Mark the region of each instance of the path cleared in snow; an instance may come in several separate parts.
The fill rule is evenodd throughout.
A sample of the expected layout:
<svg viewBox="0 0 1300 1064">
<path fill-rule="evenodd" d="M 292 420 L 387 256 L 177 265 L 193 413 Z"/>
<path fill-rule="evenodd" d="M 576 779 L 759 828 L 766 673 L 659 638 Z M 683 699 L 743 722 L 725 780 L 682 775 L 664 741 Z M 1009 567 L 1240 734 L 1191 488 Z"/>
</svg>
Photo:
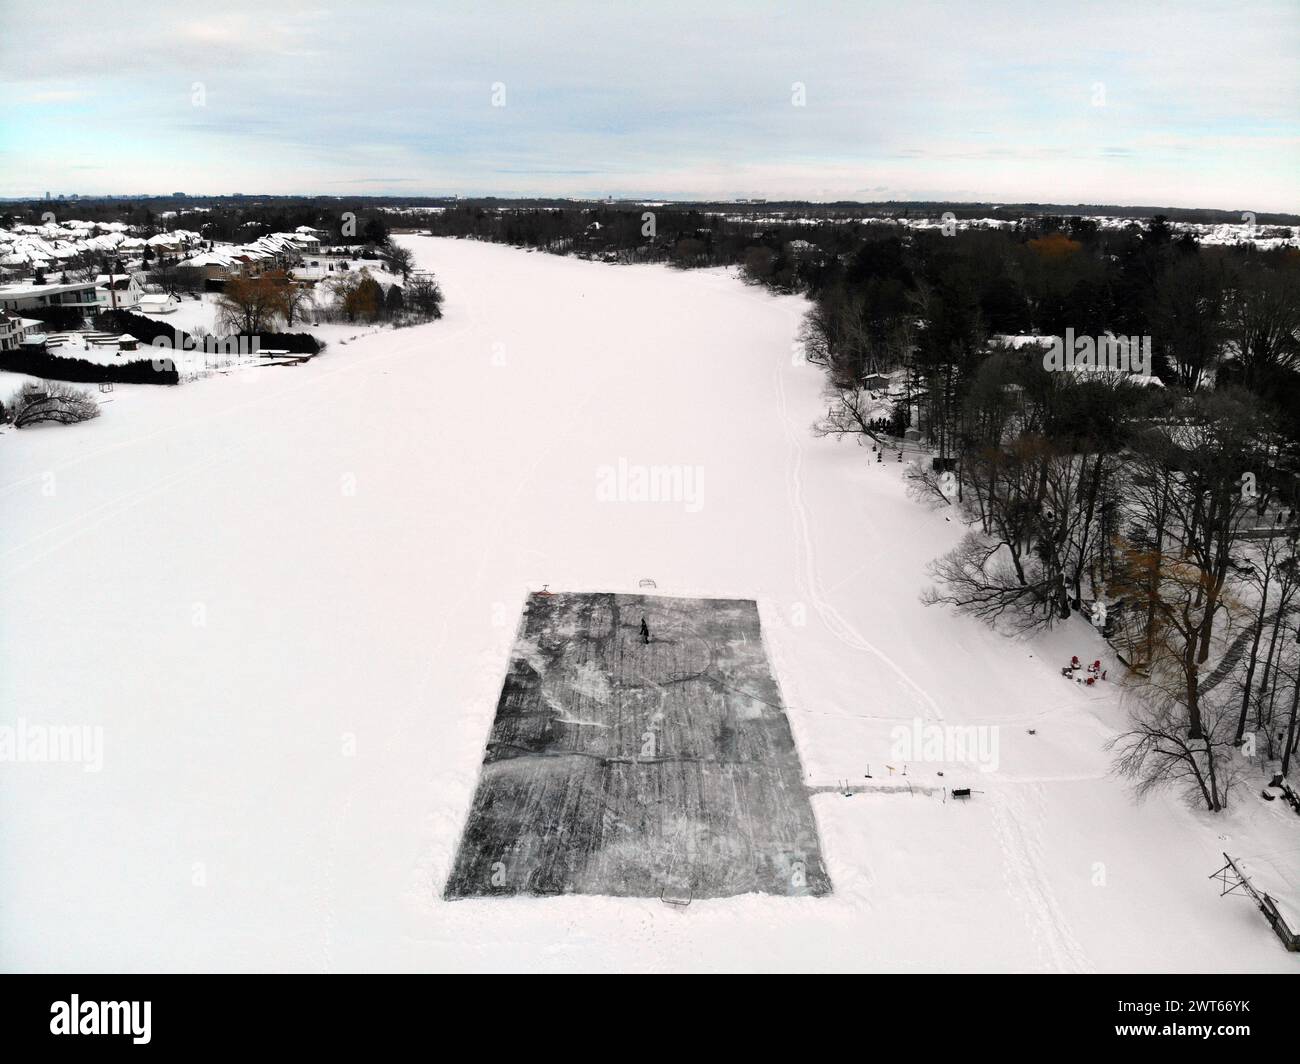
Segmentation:
<svg viewBox="0 0 1300 1064">
<path fill-rule="evenodd" d="M 1225 848 L 1246 858 L 1295 848 L 1295 816 L 1244 797 L 1237 813 L 1214 821 L 1161 797 L 1135 808 L 1100 747 L 1121 721 L 1112 687 L 1085 692 L 1059 677 L 1061 660 L 1105 656 L 1087 625 L 1021 643 L 918 602 L 926 563 L 958 540 L 958 523 L 907 498 L 902 467 L 807 431 L 820 411 L 821 372 L 791 356 L 803 301 L 746 287 L 724 272 L 605 266 L 471 242 L 404 238 L 445 287 L 448 316 L 434 325 L 362 335 L 304 366 L 257 370 L 170 389 L 117 387 L 97 422 L 0 436 L 0 587 L 0 724 L 102 728 L 102 771 L 67 763 L 0 764 L 1 964 L 19 970 L 236 969 L 1295 970 L 1295 963 L 1248 904 L 1221 898 L 1209 876 Z M 820 899 L 747 895 L 672 909 L 655 900 L 585 897 L 441 900 L 473 794 L 522 602 L 543 584 L 632 591 L 650 576 L 661 594 L 754 599 L 809 786 L 882 785 L 868 794 L 820 790 L 811 797 L 834 894 Z M 923 763 L 899 736 L 976 725 L 997 751 L 981 764 Z M 693 490 L 655 502 L 601 489 L 612 471 L 675 467 Z"/>
</svg>

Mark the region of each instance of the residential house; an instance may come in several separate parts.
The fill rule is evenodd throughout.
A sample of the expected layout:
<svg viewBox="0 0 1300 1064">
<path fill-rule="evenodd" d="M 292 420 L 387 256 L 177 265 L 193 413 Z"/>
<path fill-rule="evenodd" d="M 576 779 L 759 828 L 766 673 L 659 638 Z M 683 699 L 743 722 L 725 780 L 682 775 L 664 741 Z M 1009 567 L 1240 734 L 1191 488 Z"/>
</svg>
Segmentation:
<svg viewBox="0 0 1300 1064">
<path fill-rule="evenodd" d="M 110 282 L 110 275 L 100 275 L 96 280 L 96 294 L 100 310 L 118 309 L 129 310 L 136 309 L 144 292 L 142 287 L 133 274 L 114 274 Z"/>
<path fill-rule="evenodd" d="M 95 281 L 54 284 L 36 284 L 30 281 L 20 283 L 0 285 L 0 309 L 12 311 L 34 310 L 53 307 L 63 307 L 80 310 L 84 313 L 93 313 L 98 306 Z"/>
<path fill-rule="evenodd" d="M 0 310 L 0 351 L 14 350 L 24 345 L 33 345 L 44 341 L 44 323 L 35 319 L 24 318 L 8 311 Z"/>
<path fill-rule="evenodd" d="M 180 300 L 175 294 L 167 293 L 165 294 L 145 294 L 140 297 L 137 308 L 144 314 L 166 314 L 174 312 L 180 304 Z"/>
<path fill-rule="evenodd" d="M 244 263 L 233 252 L 225 250 L 215 250 L 198 254 L 179 263 L 180 268 L 192 268 L 201 270 L 204 277 L 209 280 L 225 280 L 233 274 L 237 275 L 243 271 Z"/>
</svg>

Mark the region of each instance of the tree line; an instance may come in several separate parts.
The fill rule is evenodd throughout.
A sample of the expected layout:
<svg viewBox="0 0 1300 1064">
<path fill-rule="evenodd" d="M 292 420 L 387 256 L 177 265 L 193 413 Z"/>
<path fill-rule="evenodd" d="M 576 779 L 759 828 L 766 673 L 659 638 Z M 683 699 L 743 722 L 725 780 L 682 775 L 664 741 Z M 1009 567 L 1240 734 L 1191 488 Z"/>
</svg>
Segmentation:
<svg viewBox="0 0 1300 1064">
<path fill-rule="evenodd" d="M 907 431 L 927 453 L 913 471 L 915 492 L 958 510 L 969 527 L 958 547 L 934 563 L 926 600 L 1018 631 L 1080 619 L 1097 625 L 1126 664 L 1130 729 L 1113 741 L 1117 769 L 1142 793 L 1172 785 L 1212 812 L 1225 808 L 1235 784 L 1267 762 L 1284 776 L 1295 762 L 1300 681 L 1300 602 L 1296 601 L 1300 450 L 1300 253 L 1293 247 L 1203 246 L 1157 217 L 1116 232 L 1084 219 L 1043 218 L 1009 231 L 874 233 L 815 291 L 803 334 L 809 358 L 825 368 L 831 400 L 819 432 L 870 438 L 875 446 Z M 1150 374 L 1094 365 L 1064 373 L 1047 356 L 1051 341 L 1068 333 L 1104 338 L 1113 335 L 1149 337 Z"/>
</svg>

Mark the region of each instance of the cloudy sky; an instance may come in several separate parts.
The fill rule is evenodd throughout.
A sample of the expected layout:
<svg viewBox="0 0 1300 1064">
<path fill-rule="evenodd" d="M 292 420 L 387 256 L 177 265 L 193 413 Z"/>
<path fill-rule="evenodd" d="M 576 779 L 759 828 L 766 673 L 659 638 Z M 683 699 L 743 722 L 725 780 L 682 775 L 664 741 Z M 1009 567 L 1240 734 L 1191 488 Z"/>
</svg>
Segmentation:
<svg viewBox="0 0 1300 1064">
<path fill-rule="evenodd" d="M 669 2 L 395 3 L 60 2 L 56 9 L 0 0 L 0 195 L 162 193 L 465 194 L 729 198 L 1023 200 L 1300 210 L 1300 0 L 1228 3 L 1090 2 L 876 3 Z"/>
</svg>

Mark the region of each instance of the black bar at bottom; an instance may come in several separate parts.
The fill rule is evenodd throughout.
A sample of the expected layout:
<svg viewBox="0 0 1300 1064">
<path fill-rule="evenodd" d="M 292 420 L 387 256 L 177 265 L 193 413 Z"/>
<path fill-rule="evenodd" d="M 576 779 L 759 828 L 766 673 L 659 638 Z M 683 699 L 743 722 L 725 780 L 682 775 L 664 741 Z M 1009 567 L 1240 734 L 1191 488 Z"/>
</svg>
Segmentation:
<svg viewBox="0 0 1300 1064">
<path fill-rule="evenodd" d="M 401 1050 L 414 1042 L 452 1053 L 499 1055 L 529 1048 L 548 1053 L 547 1044 L 580 1014 L 583 1044 L 611 1046 L 632 1040 L 649 1048 L 679 1022 L 711 1028 L 723 1042 L 758 1040 L 772 1051 L 821 1052 L 845 1038 L 868 1055 L 910 1045 L 913 1052 L 1068 1051 L 1105 1048 L 1249 1050 L 1255 1060 L 1296 1058 L 1296 983 L 1270 976 L 1230 975 L 1055 976 L 881 974 L 814 978 L 781 977 L 781 987 L 738 986 L 707 990 L 690 982 L 630 988 L 607 979 L 575 987 L 489 992 L 443 976 L 289 975 L 9 975 L 0 980 L 3 1044 L 8 1060 L 22 1060 L 13 1051 L 129 1049 L 132 1053 L 287 1048 L 328 1052 Z M 773 1014 L 758 1005 L 759 996 L 781 1003 Z"/>
</svg>

